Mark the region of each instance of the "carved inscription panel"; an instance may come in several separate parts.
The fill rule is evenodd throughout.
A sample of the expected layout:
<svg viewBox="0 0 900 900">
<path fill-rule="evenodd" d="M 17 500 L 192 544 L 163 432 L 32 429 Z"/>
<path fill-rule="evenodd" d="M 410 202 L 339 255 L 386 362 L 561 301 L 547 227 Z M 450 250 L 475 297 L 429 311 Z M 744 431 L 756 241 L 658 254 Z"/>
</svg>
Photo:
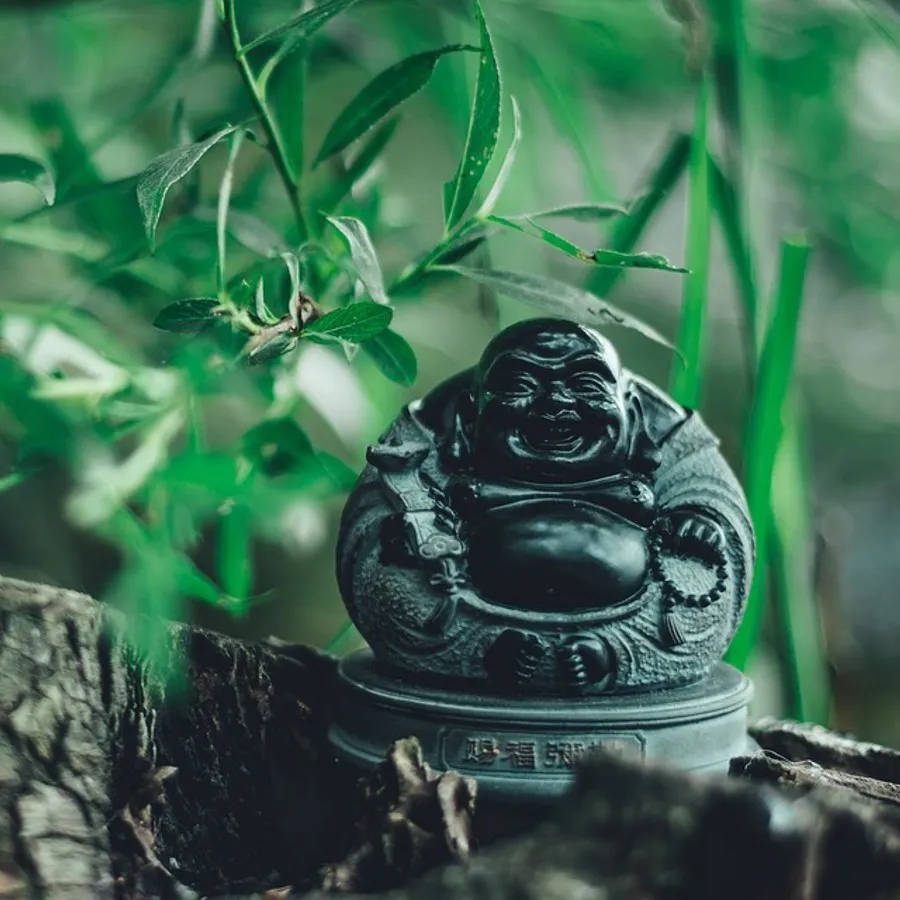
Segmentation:
<svg viewBox="0 0 900 900">
<path fill-rule="evenodd" d="M 637 734 L 578 735 L 524 734 L 501 731 L 492 732 L 484 731 L 475 732 L 451 729 L 443 736 L 443 757 L 446 767 L 478 773 L 508 773 L 558 776 L 572 770 L 583 756 L 591 752 L 600 751 L 631 759 L 642 759 L 644 755 L 643 739 Z"/>
</svg>

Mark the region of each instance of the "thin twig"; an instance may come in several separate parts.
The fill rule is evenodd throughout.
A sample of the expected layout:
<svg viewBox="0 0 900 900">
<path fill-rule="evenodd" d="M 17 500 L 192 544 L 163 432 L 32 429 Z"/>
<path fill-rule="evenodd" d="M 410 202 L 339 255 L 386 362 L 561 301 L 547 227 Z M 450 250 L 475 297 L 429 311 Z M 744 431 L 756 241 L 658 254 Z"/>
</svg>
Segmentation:
<svg viewBox="0 0 900 900">
<path fill-rule="evenodd" d="M 307 238 L 309 233 L 308 227 L 302 207 L 301 191 L 299 185 L 292 176 L 286 153 L 278 127 L 262 94 L 246 57 L 242 52 L 242 47 L 235 14 L 234 0 L 224 0 L 224 17 L 225 27 L 232 47 L 234 58 L 269 141 L 269 148 L 288 195 L 294 214 L 301 243 Z"/>
</svg>

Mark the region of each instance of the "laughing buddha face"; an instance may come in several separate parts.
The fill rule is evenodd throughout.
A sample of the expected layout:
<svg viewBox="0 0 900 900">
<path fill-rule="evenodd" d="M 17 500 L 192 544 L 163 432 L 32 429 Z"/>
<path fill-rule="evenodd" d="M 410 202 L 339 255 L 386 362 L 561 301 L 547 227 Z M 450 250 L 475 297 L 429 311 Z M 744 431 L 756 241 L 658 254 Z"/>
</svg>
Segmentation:
<svg viewBox="0 0 900 900">
<path fill-rule="evenodd" d="M 477 368 L 475 399 L 477 415 L 474 433 L 474 454 L 478 469 L 496 476 L 525 480 L 571 482 L 600 477 L 620 470 L 628 449 L 626 387 L 617 354 L 610 343 L 592 329 L 562 320 L 537 318 L 508 327 L 489 344 Z"/>
</svg>

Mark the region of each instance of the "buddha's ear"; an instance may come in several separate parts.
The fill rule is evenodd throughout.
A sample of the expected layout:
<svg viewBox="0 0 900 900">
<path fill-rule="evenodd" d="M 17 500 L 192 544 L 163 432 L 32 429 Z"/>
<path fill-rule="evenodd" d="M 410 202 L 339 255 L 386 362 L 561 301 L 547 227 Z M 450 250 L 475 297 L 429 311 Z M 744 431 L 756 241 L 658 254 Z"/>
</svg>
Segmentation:
<svg viewBox="0 0 900 900">
<path fill-rule="evenodd" d="M 640 394 L 632 381 L 626 390 L 626 407 L 628 423 L 629 443 L 628 457 L 632 467 L 635 471 L 650 474 L 659 466 L 661 459 L 661 452 L 658 444 L 650 435 L 646 425 L 646 418 Z"/>
<path fill-rule="evenodd" d="M 448 460 L 458 466 L 466 464 L 471 457 L 474 427 L 476 418 L 476 405 L 472 389 L 464 389 L 459 393 L 448 439 L 444 445 L 443 454 Z"/>
</svg>

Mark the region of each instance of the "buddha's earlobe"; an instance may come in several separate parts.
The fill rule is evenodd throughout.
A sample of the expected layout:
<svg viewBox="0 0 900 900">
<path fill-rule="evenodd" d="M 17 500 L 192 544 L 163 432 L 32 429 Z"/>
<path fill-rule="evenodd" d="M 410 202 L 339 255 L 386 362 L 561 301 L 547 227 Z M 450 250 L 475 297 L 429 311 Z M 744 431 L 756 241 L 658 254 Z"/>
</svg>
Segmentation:
<svg viewBox="0 0 900 900">
<path fill-rule="evenodd" d="M 635 471 L 650 474 L 659 467 L 661 460 L 661 452 L 659 446 L 650 435 L 646 425 L 646 418 L 639 394 L 634 388 L 632 383 L 626 389 L 626 416 L 628 427 L 628 459 Z"/>
<path fill-rule="evenodd" d="M 476 405 L 472 391 L 466 390 L 461 393 L 454 419 L 450 436 L 444 447 L 444 455 L 446 460 L 458 466 L 465 464 L 471 455 L 476 419 Z"/>
</svg>

